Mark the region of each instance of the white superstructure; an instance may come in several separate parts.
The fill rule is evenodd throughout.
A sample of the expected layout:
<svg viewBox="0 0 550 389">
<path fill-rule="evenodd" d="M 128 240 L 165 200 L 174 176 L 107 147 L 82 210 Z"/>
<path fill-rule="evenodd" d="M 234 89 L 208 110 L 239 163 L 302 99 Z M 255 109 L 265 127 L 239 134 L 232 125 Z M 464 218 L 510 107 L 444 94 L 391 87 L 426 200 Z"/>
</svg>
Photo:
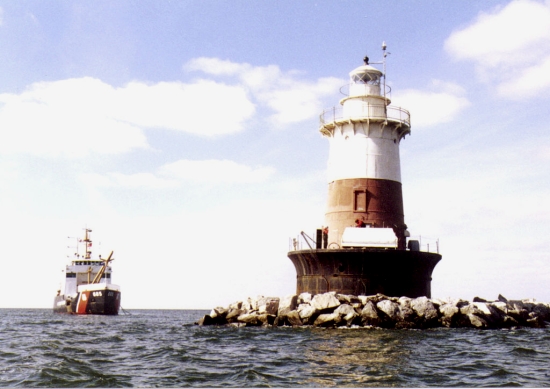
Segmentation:
<svg viewBox="0 0 550 389">
<path fill-rule="evenodd" d="M 77 294 L 79 286 L 84 285 L 91 284 L 101 270 L 105 261 L 101 259 L 100 255 L 98 259 L 92 259 L 92 241 L 90 237 L 91 229 L 86 228 L 84 238 L 77 241 L 77 249 L 70 264 L 65 267 L 64 295 L 69 298 L 74 298 Z M 111 266 L 107 266 L 99 281 L 102 284 L 111 284 L 112 270 Z M 84 246 L 84 254 L 81 254 L 78 249 L 82 243 Z"/>
</svg>

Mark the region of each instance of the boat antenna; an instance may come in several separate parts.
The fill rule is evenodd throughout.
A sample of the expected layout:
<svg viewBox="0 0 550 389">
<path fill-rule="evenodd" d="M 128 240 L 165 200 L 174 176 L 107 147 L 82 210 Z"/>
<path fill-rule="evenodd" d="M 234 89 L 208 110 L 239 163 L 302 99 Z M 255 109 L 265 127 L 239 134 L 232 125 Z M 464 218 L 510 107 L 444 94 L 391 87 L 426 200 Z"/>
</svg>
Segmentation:
<svg viewBox="0 0 550 389">
<path fill-rule="evenodd" d="M 73 249 L 76 251 L 72 254 L 75 258 L 79 258 L 79 238 L 75 237 L 68 236 L 67 239 L 73 239 L 76 241 L 76 245 L 74 246 L 70 246 L 72 245 L 67 246 L 68 249 Z M 68 256 L 67 254 L 67 258 L 70 258 L 69 254 Z"/>
</svg>

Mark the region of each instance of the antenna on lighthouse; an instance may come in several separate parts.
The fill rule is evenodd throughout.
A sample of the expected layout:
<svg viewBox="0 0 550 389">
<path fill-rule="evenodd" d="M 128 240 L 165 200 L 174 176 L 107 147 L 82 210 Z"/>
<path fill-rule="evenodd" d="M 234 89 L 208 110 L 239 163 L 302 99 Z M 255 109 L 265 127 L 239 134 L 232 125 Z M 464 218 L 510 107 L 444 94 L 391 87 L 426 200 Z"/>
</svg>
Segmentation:
<svg viewBox="0 0 550 389">
<path fill-rule="evenodd" d="M 383 91 L 384 99 L 386 99 L 386 60 L 387 54 L 386 49 L 387 47 L 385 41 L 382 42 L 383 58 L 383 75 L 384 79 L 383 86 Z"/>
</svg>

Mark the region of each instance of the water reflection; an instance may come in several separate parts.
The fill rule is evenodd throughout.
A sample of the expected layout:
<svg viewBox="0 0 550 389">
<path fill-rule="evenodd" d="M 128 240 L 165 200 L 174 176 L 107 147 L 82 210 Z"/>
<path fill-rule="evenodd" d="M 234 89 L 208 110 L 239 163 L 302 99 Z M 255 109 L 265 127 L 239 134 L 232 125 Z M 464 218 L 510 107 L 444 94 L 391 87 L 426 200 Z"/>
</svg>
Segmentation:
<svg viewBox="0 0 550 389">
<path fill-rule="evenodd" d="M 394 331 L 375 329 L 324 330 L 319 329 L 312 331 L 315 335 L 306 351 L 306 358 L 309 362 L 311 371 L 310 376 L 305 384 L 311 385 L 328 386 L 350 385 L 355 386 L 390 386 L 403 383 L 400 377 L 400 372 L 410 357 L 410 349 L 403 346 L 401 331 Z"/>
</svg>

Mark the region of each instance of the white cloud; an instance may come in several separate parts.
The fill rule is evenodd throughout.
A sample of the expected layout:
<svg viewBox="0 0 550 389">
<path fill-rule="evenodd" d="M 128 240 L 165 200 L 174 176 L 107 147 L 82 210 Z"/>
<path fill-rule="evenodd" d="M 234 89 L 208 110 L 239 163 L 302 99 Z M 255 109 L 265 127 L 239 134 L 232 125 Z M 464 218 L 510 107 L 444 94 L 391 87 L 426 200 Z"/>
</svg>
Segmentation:
<svg viewBox="0 0 550 389">
<path fill-rule="evenodd" d="M 121 87 L 114 87 L 98 79 L 87 77 L 31 84 L 26 90 L 18 94 L 6 93 L 0 95 L 0 153 L 25 153 L 50 156 L 81 157 L 91 154 L 118 154 L 149 146 L 143 130 L 160 128 L 184 132 L 206 137 L 212 137 L 236 133 L 244 130 L 247 122 L 256 112 L 256 107 L 251 98 L 259 105 L 268 110 L 267 119 L 277 127 L 313 118 L 323 109 L 323 99 L 334 94 L 344 81 L 334 78 L 321 78 L 312 82 L 299 77 L 295 71 L 283 72 L 276 66 L 255 67 L 245 63 L 235 63 L 214 58 L 196 58 L 186 65 L 187 70 L 199 70 L 210 76 L 233 76 L 232 84 L 202 79 L 187 83 L 173 81 L 151 84 L 135 81 Z"/>
<path fill-rule="evenodd" d="M 164 128 L 206 136 L 214 136 L 242 131 L 246 120 L 254 113 L 254 105 L 248 100 L 244 88 L 208 81 L 198 81 L 192 84 L 185 84 L 177 82 L 163 82 L 151 85 L 138 82 L 133 82 L 121 88 L 115 88 L 97 79 L 87 77 L 51 82 L 34 83 L 21 94 L 0 94 L 0 151 L 7 153 L 25 153 L 73 157 L 85 156 L 91 153 L 108 154 L 124 153 L 134 149 L 149 147 L 142 128 Z"/>
<path fill-rule="evenodd" d="M 282 125 L 299 122 L 312 118 L 319 114 L 323 108 L 323 99 L 329 96 L 333 96 L 338 89 L 346 81 L 336 78 L 321 78 L 312 82 L 299 77 L 300 73 L 295 71 L 283 72 L 276 64 L 263 67 L 256 67 L 246 63 L 239 64 L 216 58 L 208 58 L 202 57 L 191 60 L 185 65 L 185 69 L 192 71 L 200 71 L 210 75 L 223 76 L 236 76 L 242 84 L 261 105 L 269 109 L 273 112 L 268 119 L 275 125 Z"/>
<path fill-rule="evenodd" d="M 168 180 L 160 178 L 151 173 L 139 173 L 127 175 L 119 173 L 113 173 L 109 175 L 121 185 L 127 187 L 132 187 L 136 188 L 138 187 L 161 188 L 166 188 L 178 186 L 176 182 L 172 180 Z"/>
<path fill-rule="evenodd" d="M 114 90 L 108 85 L 92 78 L 82 78 L 46 83 L 37 83 L 32 85 L 25 91 L 18 95 L 5 93 L 0 95 L 0 152 L 11 153 L 25 152 L 40 155 L 63 155 L 71 157 L 83 156 L 93 152 L 105 154 L 126 152 L 135 148 L 146 148 L 147 144 L 145 137 L 138 127 L 115 119 L 106 114 L 109 108 L 109 100 Z"/>
<path fill-rule="evenodd" d="M 503 7 L 498 7 L 487 13 L 482 13 L 470 26 L 452 33 L 445 43 L 445 48 L 454 59 L 472 61 L 476 63 L 480 78 L 486 82 L 498 84 L 498 94 L 502 97 L 514 99 L 535 96 L 542 91 L 550 90 L 550 72 L 546 71 L 550 57 L 550 2 L 544 2 L 528 0 L 516 0 Z M 535 78 L 539 82 L 532 82 Z"/>
<path fill-rule="evenodd" d="M 258 183 L 267 181 L 276 171 L 271 167 L 252 167 L 228 160 L 182 160 L 162 165 L 155 173 L 147 173 L 125 174 L 113 172 L 103 175 L 94 173 L 81 175 L 81 180 L 91 187 L 116 187 L 162 189 L 179 187 L 185 181 L 191 181 L 195 183 L 221 184 L 242 183 Z"/>
<path fill-rule="evenodd" d="M 527 67 L 517 77 L 513 77 L 503 81 L 498 85 L 497 90 L 498 95 L 505 98 L 518 99 L 534 97 L 544 90 L 550 90 L 550 55 L 542 61 L 533 66 Z"/>
<path fill-rule="evenodd" d="M 249 101 L 245 90 L 239 86 L 231 86 L 206 80 L 199 80 L 191 84 L 185 84 L 178 82 L 163 82 L 152 85 L 137 82 L 133 82 L 124 87 L 117 90 L 115 106 L 111 114 L 121 120 L 143 127 L 160 127 L 206 136 L 224 135 L 242 131 L 244 127 L 244 122 L 254 114 L 254 105 Z"/>
<path fill-rule="evenodd" d="M 227 60 L 223 60 L 216 58 L 201 57 L 190 60 L 186 65 L 185 63 L 184 68 L 190 71 L 201 71 L 207 74 L 218 75 L 235 75 L 251 67 L 249 64 L 241 64 L 235 63 Z"/>
<path fill-rule="evenodd" d="M 439 80 L 433 80 L 429 90 L 416 90 L 412 89 L 402 90 L 393 94 L 392 101 L 395 105 L 400 106 L 408 110 L 411 114 L 411 126 L 423 128 L 453 121 L 462 111 L 470 105 L 469 100 L 464 96 L 465 92 L 462 87 L 456 84 L 443 82 Z"/>
<path fill-rule="evenodd" d="M 190 180 L 199 182 L 220 183 L 254 183 L 266 181 L 276 170 L 270 167 L 260 167 L 254 168 L 228 160 L 203 160 L 199 161 L 187 160 L 180 160 L 173 163 L 167 164 L 163 166 L 159 169 L 159 173 L 163 176 L 185 180 Z"/>
</svg>

